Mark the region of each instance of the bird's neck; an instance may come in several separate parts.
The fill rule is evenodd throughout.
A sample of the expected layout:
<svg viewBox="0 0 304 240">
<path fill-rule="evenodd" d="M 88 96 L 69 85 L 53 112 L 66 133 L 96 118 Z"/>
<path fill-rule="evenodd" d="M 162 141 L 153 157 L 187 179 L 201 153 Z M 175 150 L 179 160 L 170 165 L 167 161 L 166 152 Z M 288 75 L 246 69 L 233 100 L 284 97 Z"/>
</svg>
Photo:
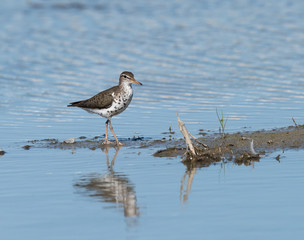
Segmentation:
<svg viewBox="0 0 304 240">
<path fill-rule="evenodd" d="M 132 92 L 132 85 L 129 83 L 123 82 L 119 84 L 119 87 L 122 91 L 127 92 Z"/>
</svg>

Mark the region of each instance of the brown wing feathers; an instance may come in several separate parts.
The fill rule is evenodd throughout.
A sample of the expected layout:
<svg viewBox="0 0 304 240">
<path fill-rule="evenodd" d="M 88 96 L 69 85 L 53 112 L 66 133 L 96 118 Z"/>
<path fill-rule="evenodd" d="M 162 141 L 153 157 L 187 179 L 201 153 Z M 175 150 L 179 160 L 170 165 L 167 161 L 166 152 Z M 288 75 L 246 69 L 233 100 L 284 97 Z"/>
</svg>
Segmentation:
<svg viewBox="0 0 304 240">
<path fill-rule="evenodd" d="M 91 98 L 86 100 L 69 103 L 71 104 L 67 106 L 69 107 L 73 107 L 90 108 L 100 109 L 107 108 L 111 106 L 113 101 L 113 97 L 112 94 L 117 91 L 119 87 L 117 86 L 116 86 L 104 91 L 97 94 Z"/>
</svg>

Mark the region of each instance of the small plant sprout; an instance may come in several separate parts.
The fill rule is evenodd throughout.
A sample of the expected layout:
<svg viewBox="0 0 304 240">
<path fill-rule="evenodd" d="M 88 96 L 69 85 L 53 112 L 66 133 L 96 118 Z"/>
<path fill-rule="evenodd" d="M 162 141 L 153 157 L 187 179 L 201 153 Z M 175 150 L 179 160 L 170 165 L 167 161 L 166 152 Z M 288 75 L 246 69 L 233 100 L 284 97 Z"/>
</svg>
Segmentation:
<svg viewBox="0 0 304 240">
<path fill-rule="evenodd" d="M 216 112 L 218 120 L 220 124 L 220 129 L 219 127 L 221 134 L 222 132 L 222 137 L 226 136 L 225 135 L 225 128 L 228 118 L 228 117 L 225 119 L 224 120 L 224 115 L 222 109 L 221 112 L 221 116 L 218 112 L 217 108 L 216 107 Z"/>
</svg>

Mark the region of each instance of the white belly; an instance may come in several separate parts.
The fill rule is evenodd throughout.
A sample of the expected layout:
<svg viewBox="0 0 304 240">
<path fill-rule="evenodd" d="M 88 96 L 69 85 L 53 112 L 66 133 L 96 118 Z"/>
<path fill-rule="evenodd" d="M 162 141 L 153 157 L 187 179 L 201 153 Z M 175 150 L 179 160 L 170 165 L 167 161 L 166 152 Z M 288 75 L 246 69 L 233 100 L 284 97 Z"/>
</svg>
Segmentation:
<svg viewBox="0 0 304 240">
<path fill-rule="evenodd" d="M 108 108 L 102 109 L 96 109 L 82 108 L 85 110 L 90 113 L 95 114 L 97 114 L 103 117 L 108 119 L 122 112 L 127 108 L 131 101 L 133 96 L 132 92 L 131 95 L 124 94 L 123 96 L 114 96 L 114 101 L 112 105 Z M 125 100 L 127 101 L 124 101 Z"/>
</svg>

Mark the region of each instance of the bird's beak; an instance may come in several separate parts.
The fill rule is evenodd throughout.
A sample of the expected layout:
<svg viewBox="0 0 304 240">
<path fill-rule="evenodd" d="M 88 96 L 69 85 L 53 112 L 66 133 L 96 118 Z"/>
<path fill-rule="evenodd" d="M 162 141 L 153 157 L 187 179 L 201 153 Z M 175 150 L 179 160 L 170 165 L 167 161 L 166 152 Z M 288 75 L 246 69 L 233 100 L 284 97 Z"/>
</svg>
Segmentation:
<svg viewBox="0 0 304 240">
<path fill-rule="evenodd" d="M 131 81 L 133 83 L 135 83 L 141 85 L 143 84 L 133 78 Z"/>
</svg>

